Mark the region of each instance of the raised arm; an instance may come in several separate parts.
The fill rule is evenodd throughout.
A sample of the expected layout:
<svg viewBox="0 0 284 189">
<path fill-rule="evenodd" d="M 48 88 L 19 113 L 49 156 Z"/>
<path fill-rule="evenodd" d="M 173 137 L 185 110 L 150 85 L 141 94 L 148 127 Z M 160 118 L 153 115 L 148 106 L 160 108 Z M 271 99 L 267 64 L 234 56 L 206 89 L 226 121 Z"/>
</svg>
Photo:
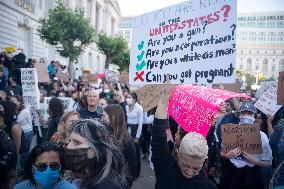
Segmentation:
<svg viewBox="0 0 284 189">
<path fill-rule="evenodd" d="M 155 117 L 152 129 L 152 139 L 151 143 L 152 149 L 152 160 L 157 180 L 161 177 L 164 171 L 170 163 L 174 161 L 174 158 L 172 157 L 167 144 L 166 128 L 167 116 L 167 112 L 168 100 L 165 94 L 166 94 L 167 91 L 165 90 L 162 95 L 157 108 L 155 115 Z"/>
</svg>

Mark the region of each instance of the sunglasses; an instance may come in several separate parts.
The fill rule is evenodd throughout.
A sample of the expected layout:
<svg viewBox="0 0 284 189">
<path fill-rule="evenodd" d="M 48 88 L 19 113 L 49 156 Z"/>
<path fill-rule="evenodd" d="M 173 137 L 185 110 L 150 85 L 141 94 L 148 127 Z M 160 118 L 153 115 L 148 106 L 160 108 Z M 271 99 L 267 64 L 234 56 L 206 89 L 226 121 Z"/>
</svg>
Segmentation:
<svg viewBox="0 0 284 189">
<path fill-rule="evenodd" d="M 114 94 L 114 96 L 119 96 L 119 94 Z"/>
<path fill-rule="evenodd" d="M 35 166 L 38 171 L 42 172 L 47 171 L 45 170 L 49 167 L 52 171 L 57 171 L 61 169 L 61 164 L 56 162 L 54 162 L 48 165 L 45 163 L 40 163 L 36 165 Z"/>
</svg>

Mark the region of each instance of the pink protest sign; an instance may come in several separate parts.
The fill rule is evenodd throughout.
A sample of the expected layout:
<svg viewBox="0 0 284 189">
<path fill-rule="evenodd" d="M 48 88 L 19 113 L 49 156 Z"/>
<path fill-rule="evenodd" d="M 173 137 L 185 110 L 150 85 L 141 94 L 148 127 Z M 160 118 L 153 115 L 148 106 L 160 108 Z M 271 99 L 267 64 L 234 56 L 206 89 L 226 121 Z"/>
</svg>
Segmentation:
<svg viewBox="0 0 284 189">
<path fill-rule="evenodd" d="M 219 106 L 226 100 L 230 98 L 239 97 L 249 98 L 248 96 L 228 91 L 203 87 L 199 86 L 187 85 L 180 85 L 175 88 L 172 94 L 169 104 L 168 108 L 168 112 L 171 116 L 182 128 L 188 132 L 196 132 L 201 134 L 206 137 L 210 127 L 215 115 L 218 111 Z"/>
</svg>

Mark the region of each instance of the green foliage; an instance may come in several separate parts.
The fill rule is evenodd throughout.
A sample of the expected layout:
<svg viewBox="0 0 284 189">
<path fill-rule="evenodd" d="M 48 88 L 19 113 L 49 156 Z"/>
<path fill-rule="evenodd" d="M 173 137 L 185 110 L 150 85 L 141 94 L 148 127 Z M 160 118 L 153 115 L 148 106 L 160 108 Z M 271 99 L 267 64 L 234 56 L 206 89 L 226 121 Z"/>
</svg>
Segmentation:
<svg viewBox="0 0 284 189">
<path fill-rule="evenodd" d="M 255 76 L 248 73 L 245 74 L 247 86 L 248 84 L 249 86 L 255 84 L 256 80 L 256 77 Z"/>
<path fill-rule="evenodd" d="M 130 58 L 130 50 L 128 49 L 122 53 L 118 56 L 117 56 L 114 58 L 112 63 L 119 66 L 119 70 L 120 72 L 127 71 L 129 70 Z"/>
<path fill-rule="evenodd" d="M 70 62 L 76 60 L 84 50 L 85 47 L 94 42 L 95 38 L 95 31 L 90 24 L 89 20 L 84 17 L 84 10 L 76 8 L 75 10 L 65 7 L 65 6 L 62 0 L 58 0 L 57 5 L 54 9 L 50 10 L 47 17 L 43 18 L 39 21 L 40 25 L 38 29 L 41 39 L 52 45 L 56 46 L 58 51 L 62 57 L 69 58 Z"/>
<path fill-rule="evenodd" d="M 129 50 L 127 44 L 127 42 L 122 37 L 118 36 L 109 36 L 108 37 L 106 33 L 101 32 L 98 37 L 97 41 L 96 42 L 99 49 L 102 53 L 106 55 L 106 69 L 108 69 L 110 63 L 117 65 L 120 67 L 120 71 L 127 70 L 129 65 L 130 59 Z"/>
</svg>

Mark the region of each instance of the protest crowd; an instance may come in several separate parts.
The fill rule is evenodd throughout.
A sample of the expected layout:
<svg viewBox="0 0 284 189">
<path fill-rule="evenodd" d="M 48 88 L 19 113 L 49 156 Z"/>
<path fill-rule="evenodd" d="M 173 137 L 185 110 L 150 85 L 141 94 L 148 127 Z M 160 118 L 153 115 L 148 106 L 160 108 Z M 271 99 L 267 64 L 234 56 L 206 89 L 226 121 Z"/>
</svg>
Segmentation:
<svg viewBox="0 0 284 189">
<path fill-rule="evenodd" d="M 284 189 L 284 107 L 283 90 L 271 84 L 261 86 L 257 91 L 240 90 L 241 85 L 233 90 L 220 83 L 224 80 L 228 83 L 235 82 L 235 43 L 236 15 L 236 1 L 232 1 L 227 5 L 220 1 L 220 9 L 210 7 L 210 13 L 203 10 L 191 20 L 182 13 L 189 8 L 186 3 L 167 8 L 171 14 L 178 14 L 182 16 L 172 20 L 180 24 L 162 23 L 159 18 L 168 13 L 148 14 L 143 15 L 133 33 L 141 35 L 141 39 L 135 36 L 132 59 L 129 69 L 129 79 L 125 80 L 104 74 L 91 74 L 90 70 L 82 70 L 83 75 L 76 79 L 68 75 L 68 68 L 53 60 L 47 65 L 44 60 L 28 59 L 21 48 L 15 55 L 4 51 L 0 55 L 0 189 L 134 189 L 135 182 L 141 178 L 142 162 L 147 162 L 147 166 L 155 171 L 155 189 Z M 156 51 L 153 47 L 163 49 L 162 42 L 164 46 L 175 44 L 175 53 L 172 47 Z M 146 21 L 154 21 L 158 28 L 150 29 Z M 208 86 L 196 85 L 203 81 L 214 85 Z M 186 27 L 197 27 L 195 33 Z M 187 63 L 182 66 L 176 66 L 181 61 Z M 173 36 L 163 38 L 166 32 Z M 226 9 L 225 20 L 221 12 Z M 227 44 L 232 48 L 223 50 Z M 201 35 L 209 33 L 207 39 Z M 135 84 L 142 86 L 134 88 Z M 199 70 L 192 69 L 198 66 Z M 182 40 L 187 42 L 179 44 Z M 151 40 L 156 37 L 156 41 Z"/>
<path fill-rule="evenodd" d="M 48 188 L 131 188 L 134 181 L 139 177 L 141 169 L 141 159 L 148 159 L 150 165 L 154 170 L 156 178 L 155 188 L 218 188 L 222 189 L 245 188 L 282 188 L 284 183 L 283 171 L 284 149 L 283 133 L 284 129 L 284 109 L 283 105 L 273 116 L 267 115 L 254 106 L 256 98 L 243 94 L 239 96 L 225 100 L 218 108 L 206 137 L 196 132 L 188 132 L 175 121 L 167 112 L 169 104 L 169 95 L 172 91 L 172 87 L 167 83 L 162 89 L 162 94 L 152 109 L 145 111 L 144 107 L 145 95 L 139 96 L 139 91 L 131 91 L 126 83 L 110 82 L 103 79 L 100 84 L 93 85 L 83 82 L 81 78 L 72 82 L 57 78 L 56 70 L 59 66 L 53 60 L 48 67 L 48 71 L 50 79 L 50 83 L 38 83 L 40 94 L 40 108 L 26 106 L 23 98 L 20 69 L 33 68 L 34 64 L 25 63 L 24 53 L 20 52 L 16 56 L 9 58 L 5 53 L 1 53 L 1 83 L 0 122 L 1 146 L 0 163 L 1 168 L 0 177 L 1 189 Z M 243 134 L 240 128 L 249 125 L 259 125 L 260 153 L 255 154 L 247 152 L 240 146 L 226 146 L 231 150 L 223 150 L 224 146 L 222 142 L 224 133 L 221 128 L 226 124 L 235 124 L 241 126 L 234 128 L 227 126 L 226 134 L 235 133 Z M 241 140 L 251 140 L 245 137 Z M 71 102 L 66 103 L 66 99 Z"/>
</svg>

